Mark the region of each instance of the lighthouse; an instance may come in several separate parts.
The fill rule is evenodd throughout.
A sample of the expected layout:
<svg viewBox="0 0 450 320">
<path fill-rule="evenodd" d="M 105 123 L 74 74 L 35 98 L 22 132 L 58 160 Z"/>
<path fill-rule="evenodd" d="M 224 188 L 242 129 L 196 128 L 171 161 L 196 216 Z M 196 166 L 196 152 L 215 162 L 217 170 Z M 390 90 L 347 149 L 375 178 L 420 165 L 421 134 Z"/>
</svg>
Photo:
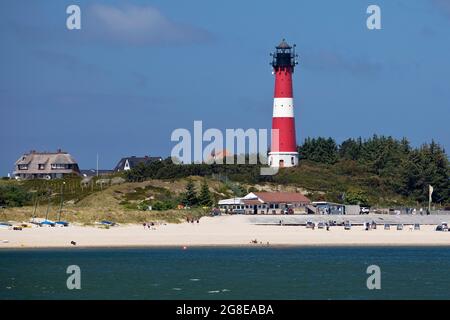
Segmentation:
<svg viewBox="0 0 450 320">
<path fill-rule="evenodd" d="M 273 110 L 272 125 L 271 151 L 269 153 L 269 165 L 272 167 L 290 167 L 298 165 L 298 155 L 296 141 L 293 95 L 292 80 L 292 76 L 296 63 L 295 45 L 291 46 L 283 39 L 281 43 L 276 47 L 276 51 L 271 54 L 273 60 L 271 64 L 273 68 L 273 73 L 275 76 L 275 84 Z"/>
</svg>

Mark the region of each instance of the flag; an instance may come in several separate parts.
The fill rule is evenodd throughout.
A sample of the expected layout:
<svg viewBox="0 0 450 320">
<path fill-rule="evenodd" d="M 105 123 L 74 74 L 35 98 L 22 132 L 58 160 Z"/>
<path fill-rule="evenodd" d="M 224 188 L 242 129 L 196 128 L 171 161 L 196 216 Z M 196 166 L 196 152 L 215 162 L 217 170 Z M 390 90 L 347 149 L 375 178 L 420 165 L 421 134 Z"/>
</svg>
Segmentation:
<svg viewBox="0 0 450 320">
<path fill-rule="evenodd" d="M 429 201 L 431 204 L 432 200 L 432 194 L 434 190 L 432 186 L 430 184 L 429 186 Z"/>
</svg>

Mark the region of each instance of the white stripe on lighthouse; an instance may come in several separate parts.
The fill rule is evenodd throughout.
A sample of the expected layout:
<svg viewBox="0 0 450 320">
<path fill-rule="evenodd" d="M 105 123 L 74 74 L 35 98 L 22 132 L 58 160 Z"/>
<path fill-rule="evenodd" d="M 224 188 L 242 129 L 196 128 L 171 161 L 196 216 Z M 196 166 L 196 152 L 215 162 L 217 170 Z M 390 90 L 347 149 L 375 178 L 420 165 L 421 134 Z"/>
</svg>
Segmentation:
<svg viewBox="0 0 450 320">
<path fill-rule="evenodd" d="M 293 98 L 274 98 L 273 111 L 273 117 L 294 117 L 293 100 Z"/>
</svg>

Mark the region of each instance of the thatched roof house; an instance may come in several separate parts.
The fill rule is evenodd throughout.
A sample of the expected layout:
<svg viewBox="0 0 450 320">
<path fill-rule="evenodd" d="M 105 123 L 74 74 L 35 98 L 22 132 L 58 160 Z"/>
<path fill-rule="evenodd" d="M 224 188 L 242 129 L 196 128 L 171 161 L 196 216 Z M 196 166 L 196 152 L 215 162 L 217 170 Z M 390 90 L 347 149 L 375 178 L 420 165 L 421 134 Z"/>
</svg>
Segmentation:
<svg viewBox="0 0 450 320">
<path fill-rule="evenodd" d="M 21 179 L 49 179 L 62 178 L 67 175 L 79 175 L 80 171 L 76 161 L 69 153 L 59 150 L 56 152 L 42 152 L 32 151 L 21 156 L 15 163 L 14 177 Z"/>
</svg>

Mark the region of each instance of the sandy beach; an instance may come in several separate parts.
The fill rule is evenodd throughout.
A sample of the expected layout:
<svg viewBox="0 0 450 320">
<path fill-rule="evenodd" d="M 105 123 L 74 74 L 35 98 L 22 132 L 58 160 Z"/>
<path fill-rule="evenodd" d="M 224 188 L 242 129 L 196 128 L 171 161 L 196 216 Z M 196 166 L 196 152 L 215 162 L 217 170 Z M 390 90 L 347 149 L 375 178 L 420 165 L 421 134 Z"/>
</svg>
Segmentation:
<svg viewBox="0 0 450 320">
<path fill-rule="evenodd" d="M 303 226 L 262 225 L 252 223 L 248 216 L 222 216 L 218 217 L 203 217 L 199 223 L 161 224 L 152 229 L 145 228 L 141 225 L 123 225 L 107 229 L 73 225 L 69 227 L 41 227 L 25 228 L 21 231 L 0 229 L 0 248 L 50 248 L 75 247 L 70 241 L 75 241 L 77 247 L 169 246 L 259 246 L 263 245 L 278 246 L 345 246 L 349 245 L 368 246 L 450 246 L 450 232 L 436 232 L 434 225 L 422 225 L 420 230 L 412 230 L 409 226 L 405 226 L 404 230 L 398 231 L 394 226 L 389 230 L 384 230 L 382 224 L 375 230 L 365 231 L 362 226 L 353 226 L 351 230 L 346 230 L 341 226 L 330 227 L 330 231 L 323 229 L 308 229 Z M 250 243 L 256 239 L 258 244 Z"/>
</svg>

